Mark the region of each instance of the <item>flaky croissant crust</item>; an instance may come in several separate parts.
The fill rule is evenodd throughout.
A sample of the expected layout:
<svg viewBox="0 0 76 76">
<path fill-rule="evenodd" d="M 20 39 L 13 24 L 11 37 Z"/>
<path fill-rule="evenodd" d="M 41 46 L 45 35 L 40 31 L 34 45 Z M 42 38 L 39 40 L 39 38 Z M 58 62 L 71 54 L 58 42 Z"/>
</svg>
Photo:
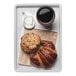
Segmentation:
<svg viewBox="0 0 76 76">
<path fill-rule="evenodd" d="M 40 43 L 41 46 L 39 50 L 38 48 L 38 51 L 34 53 L 30 54 L 30 57 L 31 63 L 39 67 L 45 67 L 46 68 L 52 66 L 56 60 L 57 56 L 57 55 L 54 44 L 50 41 L 42 40 L 41 41 L 41 45 Z"/>
</svg>

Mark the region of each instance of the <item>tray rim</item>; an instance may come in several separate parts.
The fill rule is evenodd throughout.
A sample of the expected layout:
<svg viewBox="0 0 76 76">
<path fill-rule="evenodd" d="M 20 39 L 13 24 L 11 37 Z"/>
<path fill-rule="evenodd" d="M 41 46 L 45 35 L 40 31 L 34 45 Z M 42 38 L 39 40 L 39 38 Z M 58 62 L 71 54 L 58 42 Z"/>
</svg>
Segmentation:
<svg viewBox="0 0 76 76">
<path fill-rule="evenodd" d="M 60 4 L 17 4 L 13 7 L 16 9 L 17 8 L 23 7 L 21 8 L 26 7 L 35 7 L 46 6 L 50 6 L 57 7 L 61 8 L 63 6 Z"/>
</svg>

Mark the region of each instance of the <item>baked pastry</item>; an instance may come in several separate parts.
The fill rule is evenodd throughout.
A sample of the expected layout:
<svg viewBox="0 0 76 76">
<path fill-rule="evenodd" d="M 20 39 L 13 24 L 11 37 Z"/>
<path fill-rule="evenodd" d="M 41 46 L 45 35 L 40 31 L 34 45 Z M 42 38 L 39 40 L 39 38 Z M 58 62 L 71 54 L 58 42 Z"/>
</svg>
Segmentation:
<svg viewBox="0 0 76 76">
<path fill-rule="evenodd" d="M 26 52 L 26 53 L 30 53 L 36 51 L 37 47 L 38 48 L 40 44 L 40 36 L 36 34 L 32 33 L 28 33 L 24 34 L 21 38 L 21 43 L 20 43 L 22 50 Z"/>
<path fill-rule="evenodd" d="M 54 44 L 50 41 L 48 41 L 42 40 L 41 42 L 41 46 L 39 50 L 37 52 L 30 54 L 30 57 L 31 63 L 39 67 L 43 67 L 47 68 L 53 65 L 56 60 L 57 56 L 57 53 L 56 53 Z"/>
</svg>

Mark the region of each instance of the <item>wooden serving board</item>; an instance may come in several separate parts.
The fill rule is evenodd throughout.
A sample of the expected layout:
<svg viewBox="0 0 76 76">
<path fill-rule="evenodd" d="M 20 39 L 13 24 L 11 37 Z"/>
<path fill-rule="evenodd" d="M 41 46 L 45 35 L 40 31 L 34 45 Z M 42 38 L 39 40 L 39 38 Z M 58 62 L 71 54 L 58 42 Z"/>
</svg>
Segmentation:
<svg viewBox="0 0 76 76">
<path fill-rule="evenodd" d="M 40 39 L 45 40 L 52 41 L 55 45 L 57 37 L 57 32 L 49 31 L 42 30 L 38 29 L 33 29 L 35 30 L 24 30 L 24 33 L 23 34 L 30 32 L 32 32 L 37 34 L 42 38 Z M 30 59 L 29 60 L 29 55 L 28 55 L 23 51 L 20 49 L 19 57 L 18 62 L 19 64 L 24 65 L 31 66 Z"/>
</svg>

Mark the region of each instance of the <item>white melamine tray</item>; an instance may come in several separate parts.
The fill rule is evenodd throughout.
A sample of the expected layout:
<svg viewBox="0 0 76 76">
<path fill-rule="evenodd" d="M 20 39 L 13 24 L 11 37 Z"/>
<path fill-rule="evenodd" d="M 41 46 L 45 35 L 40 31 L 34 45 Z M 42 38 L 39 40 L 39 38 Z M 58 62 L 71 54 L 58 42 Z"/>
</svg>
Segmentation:
<svg viewBox="0 0 76 76">
<path fill-rule="evenodd" d="M 45 5 L 17 5 L 15 8 L 15 29 L 14 27 L 15 31 L 15 38 L 14 42 L 15 40 L 14 44 L 15 42 L 14 46 L 15 44 L 14 49 L 14 55 L 15 53 L 14 57 L 15 55 L 14 59 L 15 69 L 16 71 L 29 72 L 59 72 L 61 69 L 62 59 L 62 55 L 61 40 L 61 33 L 62 35 L 61 30 L 62 32 L 61 27 L 61 6 L 59 5 L 47 5 L 53 8 L 55 12 L 55 16 L 56 14 L 55 19 L 55 20 L 53 24 L 52 29 L 47 29 L 45 28 L 37 22 L 36 15 L 37 11 L 39 8 L 40 7 Z M 24 27 L 23 29 L 23 26 L 24 13 L 26 13 L 26 12 L 30 12 L 34 18 L 36 23 L 36 24 L 35 28 L 40 29 L 46 30 L 50 30 L 54 31 L 58 33 L 57 37 L 56 46 L 57 54 L 58 54 L 56 63 L 54 65 L 52 68 L 45 70 L 47 69 L 33 67 L 32 65 L 32 67 L 20 65 L 18 63 L 19 51 L 20 47 L 20 43 L 21 35 L 23 31 Z"/>
</svg>

